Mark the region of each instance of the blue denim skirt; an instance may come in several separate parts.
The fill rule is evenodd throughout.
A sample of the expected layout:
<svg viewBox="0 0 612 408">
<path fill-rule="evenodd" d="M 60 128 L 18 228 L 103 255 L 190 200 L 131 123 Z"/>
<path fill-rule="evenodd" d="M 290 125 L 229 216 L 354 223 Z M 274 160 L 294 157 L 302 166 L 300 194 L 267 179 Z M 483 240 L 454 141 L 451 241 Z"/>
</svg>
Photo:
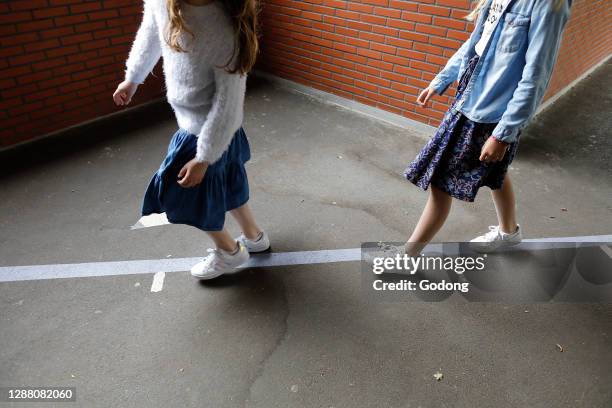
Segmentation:
<svg viewBox="0 0 612 408">
<path fill-rule="evenodd" d="M 178 174 L 183 166 L 195 157 L 198 137 L 182 129 L 178 130 L 171 139 L 166 156 L 157 172 L 153 176 L 145 193 L 142 208 L 142 215 L 165 212 L 170 223 L 190 225 L 205 231 L 219 231 L 223 229 L 225 220 L 225 213 L 247 203 L 249 196 L 248 180 L 244 164 L 250 159 L 250 147 L 244 131 L 241 127 L 235 134 L 228 148 L 216 162 L 208 166 L 204 179 L 198 186 L 183 189 L 178 183 Z"/>
<path fill-rule="evenodd" d="M 445 115 L 435 134 L 423 148 L 413 162 L 409 164 L 404 174 L 407 179 L 424 190 L 433 185 L 451 196 L 460 200 L 473 202 L 480 187 L 486 186 L 492 189 L 499 189 L 502 185 L 509 166 L 515 157 L 518 146 L 518 141 L 509 145 L 505 155 L 501 161 L 493 163 L 486 163 L 479 160 L 482 147 L 488 138 L 492 135 L 497 123 L 480 123 L 472 121 L 451 106 Z M 455 102 L 460 98 L 472 74 L 478 60 L 477 55 L 471 61 L 460 79 Z"/>
</svg>

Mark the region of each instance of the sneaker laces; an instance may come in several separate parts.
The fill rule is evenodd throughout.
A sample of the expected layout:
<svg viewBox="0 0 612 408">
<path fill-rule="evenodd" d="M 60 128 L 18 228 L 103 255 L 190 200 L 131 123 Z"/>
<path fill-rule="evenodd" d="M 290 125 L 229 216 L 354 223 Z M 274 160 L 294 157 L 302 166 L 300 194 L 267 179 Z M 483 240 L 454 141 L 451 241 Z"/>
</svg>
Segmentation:
<svg viewBox="0 0 612 408">
<path fill-rule="evenodd" d="M 488 226 L 489 232 L 486 233 L 484 237 L 489 240 L 492 240 L 499 236 L 501 236 L 500 229 L 498 225 L 494 225 L 496 226 Z"/>
<path fill-rule="evenodd" d="M 218 267 L 222 267 L 222 268 L 226 266 L 225 262 L 220 252 L 216 249 L 209 248 L 207 251 L 209 254 L 208 256 L 204 258 L 203 263 L 204 261 L 207 265 L 211 265 L 214 268 Z"/>
</svg>

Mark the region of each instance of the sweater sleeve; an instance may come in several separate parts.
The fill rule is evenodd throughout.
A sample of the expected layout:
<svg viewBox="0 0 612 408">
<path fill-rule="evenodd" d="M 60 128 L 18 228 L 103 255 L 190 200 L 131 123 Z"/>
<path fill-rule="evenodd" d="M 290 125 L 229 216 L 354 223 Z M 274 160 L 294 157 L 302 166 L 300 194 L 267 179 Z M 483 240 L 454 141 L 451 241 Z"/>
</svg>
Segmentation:
<svg viewBox="0 0 612 408">
<path fill-rule="evenodd" d="M 215 90 L 212 105 L 204 124 L 198 136 L 196 160 L 200 162 L 207 162 L 211 164 L 218 160 L 228 147 L 234 134 L 242 126 L 243 114 L 243 108 L 246 84 L 246 75 L 228 73 L 223 67 L 214 68 Z"/>
<path fill-rule="evenodd" d="M 159 37 L 158 28 L 154 16 L 151 0 L 144 0 L 144 8 L 143 19 L 137 33 L 127 60 L 126 65 L 125 80 L 131 82 L 141 84 L 152 70 L 161 56 L 161 47 Z"/>
</svg>

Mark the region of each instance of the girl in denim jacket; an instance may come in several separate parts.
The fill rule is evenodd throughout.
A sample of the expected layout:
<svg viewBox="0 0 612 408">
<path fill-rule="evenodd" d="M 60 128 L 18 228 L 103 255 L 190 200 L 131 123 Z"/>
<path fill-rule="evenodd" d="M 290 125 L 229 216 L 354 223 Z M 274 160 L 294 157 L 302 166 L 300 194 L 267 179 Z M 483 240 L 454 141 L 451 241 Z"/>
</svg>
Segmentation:
<svg viewBox="0 0 612 408">
<path fill-rule="evenodd" d="M 572 0 L 481 0 L 467 18 L 476 20 L 475 27 L 470 37 L 450 59 L 444 68 L 422 92 L 416 100 L 419 105 L 426 106 L 434 93 L 442 95 L 451 83 L 458 79 L 458 88 L 456 97 L 435 134 L 405 171 L 408 180 L 425 190 L 430 187 L 429 199 L 413 233 L 407 242 L 406 252 L 415 257 L 442 227 L 450 211 L 452 198 L 473 202 L 480 186 L 490 187 L 498 218 L 498 225 L 489 227 L 489 232 L 472 240 L 473 249 L 486 252 L 522 242 L 521 227 L 516 223 L 514 191 L 507 170 L 516 153 L 520 133 L 534 114 L 542 99 L 549 82 L 557 56 L 562 33 L 568 19 Z"/>
</svg>

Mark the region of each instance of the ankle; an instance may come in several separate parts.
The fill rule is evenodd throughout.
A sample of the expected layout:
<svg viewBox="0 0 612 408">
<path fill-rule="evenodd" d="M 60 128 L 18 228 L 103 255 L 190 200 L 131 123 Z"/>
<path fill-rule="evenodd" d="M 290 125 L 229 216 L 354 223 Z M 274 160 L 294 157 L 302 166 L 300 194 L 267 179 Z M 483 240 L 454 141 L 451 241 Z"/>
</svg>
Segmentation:
<svg viewBox="0 0 612 408">
<path fill-rule="evenodd" d="M 249 231 L 249 233 L 244 233 L 246 238 L 251 241 L 257 242 L 258 241 L 262 238 L 263 234 L 263 231 L 259 230 L 254 230 L 256 231 Z"/>
<path fill-rule="evenodd" d="M 231 245 L 220 247 L 219 246 L 216 248 L 224 252 L 225 254 L 230 255 L 235 255 L 240 249 L 240 244 L 236 241 L 235 240 L 233 245 Z"/>
<path fill-rule="evenodd" d="M 519 228 L 518 224 L 514 223 L 515 224 L 504 225 L 500 224 L 499 226 L 500 230 L 503 234 L 506 234 L 511 235 L 517 232 Z M 513 227 L 511 226 L 514 225 Z"/>
</svg>

